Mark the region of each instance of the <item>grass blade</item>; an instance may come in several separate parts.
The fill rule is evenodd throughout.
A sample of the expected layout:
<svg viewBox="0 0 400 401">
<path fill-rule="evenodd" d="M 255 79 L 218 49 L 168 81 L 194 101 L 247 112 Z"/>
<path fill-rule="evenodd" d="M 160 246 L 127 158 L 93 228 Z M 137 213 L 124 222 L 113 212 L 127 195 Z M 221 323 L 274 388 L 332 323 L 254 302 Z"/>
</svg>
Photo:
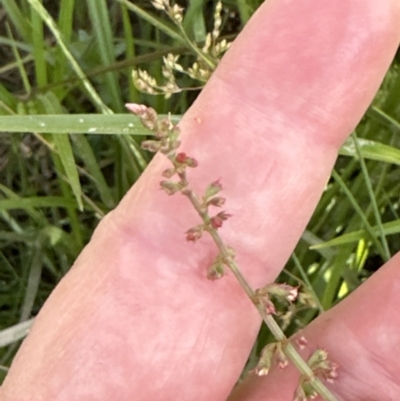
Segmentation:
<svg viewBox="0 0 400 401">
<path fill-rule="evenodd" d="M 133 12 L 146 21 L 175 40 L 182 44 L 186 44 L 186 40 L 180 35 L 174 27 L 172 28 L 172 24 L 168 24 L 164 21 L 155 17 L 149 13 L 132 3 L 127 0 L 114 0 L 126 6 L 129 10 Z"/>
<path fill-rule="evenodd" d="M 69 136 L 65 135 L 53 135 L 53 142 L 56 146 L 56 150 L 57 150 L 61 160 L 66 176 L 71 187 L 78 204 L 79 209 L 83 211 L 82 194 L 81 187 L 79 179 L 79 175 L 77 169 L 70 141 Z"/>
<path fill-rule="evenodd" d="M 382 256 L 384 260 L 388 261 L 391 257 L 388 244 L 386 239 L 382 225 L 382 222 L 377 203 L 375 194 L 374 193 L 371 182 L 367 167 L 362 154 L 359 147 L 358 142 L 357 134 L 353 131 L 352 136 L 357 153 L 358 158 L 361 166 L 362 171 L 367 188 L 370 198 L 376 221 L 379 228 L 379 233 L 384 251 L 384 253 Z"/>
<path fill-rule="evenodd" d="M 354 209 L 360 218 L 365 228 L 365 229 L 369 236 L 369 239 L 376 245 L 377 249 L 383 258 L 385 257 L 385 251 L 381 244 L 378 240 L 370 224 L 367 219 L 365 214 L 359 205 L 351 192 L 344 181 L 342 179 L 340 175 L 333 169 L 332 175 L 343 191 L 346 195 Z"/>
<path fill-rule="evenodd" d="M 356 242 L 366 237 L 366 230 L 358 230 L 348 233 L 344 234 L 331 240 L 316 244 L 310 246 L 310 249 L 315 250 L 332 247 L 341 246 Z M 382 228 L 385 236 L 400 234 L 400 219 L 398 219 L 393 221 L 382 224 Z M 372 230 L 376 237 L 379 233 L 380 228 L 377 226 L 372 226 Z"/>
<path fill-rule="evenodd" d="M 30 115 L 22 116 L 18 115 L 8 116 L 0 116 L 0 126 L 2 132 L 29 132 L 42 133 L 65 134 L 69 133 L 74 134 L 80 134 L 84 133 L 93 134 L 110 134 L 133 135 L 144 135 L 148 134 L 136 116 L 129 114 L 106 115 L 98 114 L 69 115 L 62 114 L 58 115 Z M 176 116 L 172 119 L 177 122 L 180 118 Z"/>
<path fill-rule="evenodd" d="M 87 2 L 89 10 L 89 15 L 91 20 L 95 35 L 98 48 L 98 52 L 103 66 L 107 66 L 111 65 L 115 62 L 113 37 L 110 22 L 108 16 L 106 0 L 88 0 Z M 111 98 L 111 102 L 114 110 L 121 112 L 123 108 L 122 96 L 119 83 L 115 74 L 108 72 L 105 76 L 107 91 Z"/>
<path fill-rule="evenodd" d="M 111 210 L 115 206 L 115 201 L 111 192 L 100 169 L 99 165 L 93 152 L 92 148 L 84 135 L 73 135 L 71 138 L 79 155 L 84 163 L 96 186 L 99 192 L 101 198 L 104 204 Z"/>
<path fill-rule="evenodd" d="M 67 59 L 68 59 L 77 75 L 82 81 L 82 82 L 94 104 L 95 104 L 102 113 L 107 114 L 112 114 L 112 111 L 104 103 L 92 85 L 87 78 L 77 62 L 71 53 L 68 49 L 63 40 L 60 32 L 55 22 L 47 11 L 40 2 L 39 0 L 27 0 L 34 9 L 40 16 L 45 23 L 53 34 Z"/>
<path fill-rule="evenodd" d="M 21 209 L 29 211 L 30 208 L 61 207 L 61 208 L 76 207 L 75 203 L 67 200 L 63 197 L 51 196 L 38 196 L 34 197 L 29 197 L 17 199 L 0 199 L 0 211 L 10 210 Z"/>
<path fill-rule="evenodd" d="M 7 328 L 0 331 L 0 347 L 4 347 L 9 345 L 22 339 L 28 334 L 31 327 L 35 319 L 30 319 L 12 326 Z"/>
<path fill-rule="evenodd" d="M 386 163 L 390 163 L 400 165 L 400 149 L 378 142 L 361 138 L 357 138 L 357 145 L 361 154 L 363 158 L 377 161 Z M 357 148 L 353 139 L 349 138 L 340 149 L 339 154 L 345 156 L 350 156 L 358 158 Z"/>
</svg>

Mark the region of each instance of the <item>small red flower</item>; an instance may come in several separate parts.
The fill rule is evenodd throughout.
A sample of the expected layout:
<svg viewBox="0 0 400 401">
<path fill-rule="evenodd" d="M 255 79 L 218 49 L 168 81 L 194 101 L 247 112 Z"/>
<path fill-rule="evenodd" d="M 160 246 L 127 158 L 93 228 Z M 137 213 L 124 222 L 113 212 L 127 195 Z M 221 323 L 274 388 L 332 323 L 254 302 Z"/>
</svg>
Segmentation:
<svg viewBox="0 0 400 401">
<path fill-rule="evenodd" d="M 213 228 L 216 229 L 220 228 L 223 224 L 223 222 L 233 215 L 224 212 L 220 212 L 215 216 L 210 219 L 210 223 Z"/>
<path fill-rule="evenodd" d="M 189 241 L 196 242 L 202 236 L 203 232 L 203 227 L 202 225 L 198 225 L 198 226 L 193 227 L 186 232 L 186 240 Z"/>
<path fill-rule="evenodd" d="M 219 216 L 215 216 L 210 220 L 211 226 L 215 229 L 217 229 L 221 227 L 223 223 L 223 221 L 219 218 L 217 217 Z"/>
<path fill-rule="evenodd" d="M 175 158 L 178 163 L 184 163 L 186 162 L 188 157 L 187 157 L 186 153 L 182 152 L 181 152 L 176 155 L 176 158 Z"/>
</svg>

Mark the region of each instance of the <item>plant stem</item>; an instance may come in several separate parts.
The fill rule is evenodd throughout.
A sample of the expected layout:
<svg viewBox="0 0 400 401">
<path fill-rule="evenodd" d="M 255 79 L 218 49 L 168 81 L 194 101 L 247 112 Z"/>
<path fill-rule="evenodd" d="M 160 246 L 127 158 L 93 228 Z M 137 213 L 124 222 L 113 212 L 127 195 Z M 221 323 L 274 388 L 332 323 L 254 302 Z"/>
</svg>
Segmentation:
<svg viewBox="0 0 400 401">
<path fill-rule="evenodd" d="M 307 378 L 309 382 L 318 393 L 321 396 L 327 401 L 337 401 L 337 399 L 325 385 L 316 377 L 311 369 L 285 335 L 275 320 L 272 315 L 266 313 L 265 309 L 258 300 L 255 292 L 242 274 L 237 264 L 222 239 L 217 230 L 209 226 L 210 218 L 207 212 L 203 210 L 202 204 L 197 196 L 191 188 L 187 179 L 185 172 L 177 174 L 180 178 L 182 185 L 186 189 L 185 194 L 188 198 L 207 227 L 207 230 L 216 244 L 225 263 L 231 271 L 247 295 L 259 312 L 263 320 L 277 341 L 282 344 L 282 348 L 288 358 L 296 367 L 303 376 Z M 172 156 L 169 160 L 173 161 Z"/>
<path fill-rule="evenodd" d="M 391 256 L 389 248 L 382 224 L 382 221 L 374 192 L 372 186 L 370 178 L 367 167 L 362 154 L 358 143 L 358 139 L 355 130 L 351 136 L 353 140 L 364 178 L 370 198 L 373 210 L 379 231 L 380 236 L 382 244 L 384 251 L 384 260 L 387 261 L 389 260 Z"/>
<path fill-rule="evenodd" d="M 216 63 L 207 55 L 199 49 L 196 45 L 188 36 L 185 30 L 181 24 L 177 24 L 178 27 L 183 37 L 186 42 L 188 47 L 201 59 L 206 63 L 211 70 L 215 70 L 216 66 Z"/>
</svg>

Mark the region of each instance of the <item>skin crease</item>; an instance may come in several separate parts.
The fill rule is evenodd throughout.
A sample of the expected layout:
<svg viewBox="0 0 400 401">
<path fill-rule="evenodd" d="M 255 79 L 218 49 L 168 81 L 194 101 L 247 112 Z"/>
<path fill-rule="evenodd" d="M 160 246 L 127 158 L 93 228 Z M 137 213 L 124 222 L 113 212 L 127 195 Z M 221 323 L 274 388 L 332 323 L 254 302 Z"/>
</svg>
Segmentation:
<svg viewBox="0 0 400 401">
<path fill-rule="evenodd" d="M 195 244 L 186 243 L 183 232 L 200 221 L 183 196 L 169 197 L 159 189 L 160 175 L 169 164 L 162 155 L 157 155 L 139 180 L 116 209 L 102 220 L 89 243 L 42 309 L 31 332 L 17 355 L 0 393 L 0 401 L 150 401 L 223 401 L 227 399 L 243 367 L 258 331 L 260 321 L 256 312 L 230 274 L 218 281 L 210 282 L 205 277 L 207 267 L 216 255 L 215 245 L 206 236 Z M 227 200 L 226 210 L 234 215 L 220 231 L 225 241 L 236 249 L 237 260 L 252 286 L 257 287 L 273 280 L 284 265 L 306 225 L 328 179 L 340 145 L 355 127 L 375 94 L 399 43 L 400 3 L 396 0 L 345 0 L 338 2 L 315 0 L 270 0 L 262 5 L 223 60 L 208 84 L 181 122 L 182 150 L 199 160 L 199 167 L 190 171 L 189 179 L 200 194 L 208 183 L 220 177 Z M 306 331 L 309 352 L 319 345 L 327 348 L 333 360 L 342 366 L 340 378 L 332 387 L 340 400 L 396 400 L 400 394 L 399 365 L 394 354 L 399 345 L 400 321 L 397 317 L 400 256 L 398 256 L 340 305 L 317 320 Z M 282 372 L 275 370 L 269 378 L 253 378 L 236 389 L 229 400 L 291 400 L 297 380 L 297 372 L 289 368 Z"/>
</svg>

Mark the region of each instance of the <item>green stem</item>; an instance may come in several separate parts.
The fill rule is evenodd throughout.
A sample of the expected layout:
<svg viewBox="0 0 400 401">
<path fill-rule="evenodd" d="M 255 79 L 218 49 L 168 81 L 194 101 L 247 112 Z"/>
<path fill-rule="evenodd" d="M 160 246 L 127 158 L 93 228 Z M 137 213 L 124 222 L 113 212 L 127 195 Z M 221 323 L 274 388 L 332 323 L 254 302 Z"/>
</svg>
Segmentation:
<svg viewBox="0 0 400 401">
<path fill-rule="evenodd" d="M 93 86 L 87 78 L 83 71 L 66 45 L 58 28 L 55 22 L 51 16 L 39 0 L 27 0 L 31 6 L 40 16 L 49 29 L 53 34 L 65 56 L 67 58 L 75 72 L 81 80 L 88 94 L 91 98 L 93 102 L 103 114 L 113 114 L 112 110 L 107 107 L 98 94 Z"/>
<path fill-rule="evenodd" d="M 207 212 L 203 210 L 202 204 L 199 199 L 191 188 L 187 179 L 185 172 L 177 174 L 180 178 L 182 185 L 186 189 L 185 194 L 188 198 L 203 221 L 207 225 L 208 231 L 216 244 L 225 263 L 229 268 L 247 295 L 259 312 L 263 320 L 277 341 L 281 343 L 284 351 L 289 360 L 294 364 L 299 371 L 309 382 L 318 393 L 322 397 L 327 401 L 337 401 L 336 397 L 330 391 L 314 374 L 312 370 L 300 355 L 281 329 L 275 320 L 271 315 L 266 313 L 265 309 L 257 299 L 255 292 L 242 274 L 236 262 L 229 252 L 228 248 L 223 241 L 217 230 L 209 226 L 210 218 Z M 173 162 L 173 156 L 169 159 Z"/>
<path fill-rule="evenodd" d="M 188 47 L 201 59 L 209 66 L 212 71 L 214 71 L 216 67 L 216 63 L 209 57 L 203 52 L 197 46 L 187 35 L 185 30 L 182 25 L 177 23 L 177 25 L 182 35 L 186 42 Z"/>
<path fill-rule="evenodd" d="M 370 198 L 373 210 L 379 231 L 380 236 L 382 244 L 384 251 L 384 257 L 387 262 L 391 256 L 389 248 L 383 228 L 382 221 L 376 199 L 372 186 L 369 175 L 367 167 L 360 149 L 358 142 L 357 136 L 355 130 L 352 134 L 352 139 L 353 139 L 356 151 L 360 164 L 364 178 Z"/>
<path fill-rule="evenodd" d="M 364 225 L 365 229 L 371 240 L 374 244 L 384 261 L 386 256 L 386 251 L 377 237 L 364 212 L 349 189 L 344 181 L 338 173 L 334 169 L 332 172 L 332 176 L 338 184 L 348 198 L 355 211 L 359 216 L 361 220 Z"/>
</svg>

